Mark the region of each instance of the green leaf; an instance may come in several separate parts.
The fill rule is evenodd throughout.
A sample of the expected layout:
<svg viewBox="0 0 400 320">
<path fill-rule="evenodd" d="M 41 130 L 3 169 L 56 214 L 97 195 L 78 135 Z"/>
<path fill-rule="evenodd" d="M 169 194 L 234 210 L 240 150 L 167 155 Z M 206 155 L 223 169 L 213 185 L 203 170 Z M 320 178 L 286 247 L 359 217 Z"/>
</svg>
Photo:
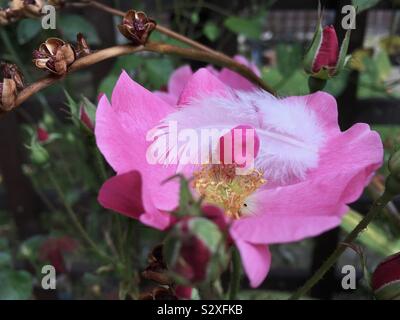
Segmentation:
<svg viewBox="0 0 400 320">
<path fill-rule="evenodd" d="M 231 31 L 237 34 L 241 34 L 245 36 L 250 39 L 257 40 L 260 38 L 262 31 L 262 20 L 259 18 L 245 18 L 236 16 L 232 16 L 227 18 L 224 22 L 225 27 Z"/>
<path fill-rule="evenodd" d="M 277 57 L 277 66 L 280 73 L 283 77 L 288 77 L 298 70 L 301 65 L 302 53 L 301 47 L 297 45 L 278 44 L 276 48 Z"/>
<path fill-rule="evenodd" d="M 17 28 L 17 40 L 20 45 L 24 44 L 30 41 L 38 35 L 41 30 L 41 25 L 40 20 L 28 19 L 24 19 L 19 22 Z"/>
<path fill-rule="evenodd" d="M 206 37 L 211 41 L 215 41 L 219 36 L 220 34 L 220 30 L 215 23 L 211 22 L 207 22 L 204 26 L 203 28 L 203 32 Z"/>
<path fill-rule="evenodd" d="M 174 68 L 172 62 L 169 58 L 156 58 L 154 59 L 146 59 L 144 62 L 144 72 L 143 72 L 146 76 L 146 82 L 151 88 L 158 89 L 162 86 L 168 82 L 169 76 L 172 72 Z"/>
<path fill-rule="evenodd" d="M 357 8 L 358 13 L 371 8 L 376 5 L 381 1 L 379 0 L 352 0 L 352 4 Z"/>
<path fill-rule="evenodd" d="M 59 17 L 58 24 L 62 31 L 62 35 L 65 40 L 72 42 L 76 41 L 76 37 L 78 33 L 82 33 L 85 37 L 89 45 L 100 45 L 100 39 L 96 30 L 93 25 L 82 17 L 78 15 L 62 15 Z"/>
<path fill-rule="evenodd" d="M 29 299 L 32 293 L 33 284 L 33 280 L 31 275 L 25 271 L 21 271 L 8 270 L 0 272 L 0 300 L 24 300 Z"/>
</svg>

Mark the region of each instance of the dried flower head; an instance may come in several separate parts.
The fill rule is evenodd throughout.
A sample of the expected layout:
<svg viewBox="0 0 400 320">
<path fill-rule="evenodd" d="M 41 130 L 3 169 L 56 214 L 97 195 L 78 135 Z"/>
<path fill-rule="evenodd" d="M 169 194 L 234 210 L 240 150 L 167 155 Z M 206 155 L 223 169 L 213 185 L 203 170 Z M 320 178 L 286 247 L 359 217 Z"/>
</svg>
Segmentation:
<svg viewBox="0 0 400 320">
<path fill-rule="evenodd" d="M 15 81 L 17 88 L 17 89 L 22 90 L 24 87 L 24 79 L 22 74 L 17 65 L 11 63 L 7 63 L 1 62 L 0 64 L 1 76 L 4 78 L 11 79 Z"/>
<path fill-rule="evenodd" d="M 78 33 L 77 35 L 77 39 L 76 54 L 77 58 L 80 58 L 87 55 L 91 54 L 91 50 L 87 42 L 82 33 Z"/>
<path fill-rule="evenodd" d="M 119 31 L 128 39 L 132 41 L 133 44 L 138 45 L 144 45 L 147 41 L 151 33 L 156 27 L 156 22 L 148 17 L 144 12 L 132 10 L 129 10 L 125 15 L 122 22 L 118 27 Z"/>
<path fill-rule="evenodd" d="M 9 111 L 14 107 L 18 92 L 18 89 L 23 89 L 24 85 L 23 82 L 23 78 L 21 73 L 16 65 L 8 63 L 0 62 L 0 78 L 2 82 L 0 82 L 0 108 L 4 111 Z"/>
<path fill-rule="evenodd" d="M 44 0 L 12 0 L 9 5 L 11 10 L 14 11 L 23 13 L 25 16 L 32 17 L 36 17 L 42 15 L 42 9 L 45 4 L 46 4 Z"/>
<path fill-rule="evenodd" d="M 45 43 L 40 44 L 39 50 L 35 50 L 33 53 L 33 61 L 38 68 L 42 69 L 46 69 L 55 74 L 59 75 L 63 75 L 67 72 L 68 66 L 72 64 L 76 59 L 76 55 L 75 51 L 71 45 L 58 38 L 48 38 Z"/>
<path fill-rule="evenodd" d="M 0 82 L 0 109 L 4 111 L 8 111 L 12 109 L 14 107 L 17 96 L 17 87 L 15 81 L 11 79 L 3 79 L 3 82 Z"/>
</svg>

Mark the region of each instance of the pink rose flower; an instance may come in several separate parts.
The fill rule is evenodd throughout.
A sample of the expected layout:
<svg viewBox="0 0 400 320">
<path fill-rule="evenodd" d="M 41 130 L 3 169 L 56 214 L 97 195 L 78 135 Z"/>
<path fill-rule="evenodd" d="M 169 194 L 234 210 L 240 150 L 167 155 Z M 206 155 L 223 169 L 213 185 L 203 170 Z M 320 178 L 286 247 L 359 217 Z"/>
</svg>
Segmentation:
<svg viewBox="0 0 400 320">
<path fill-rule="evenodd" d="M 245 271 L 253 288 L 259 286 L 265 278 L 270 268 L 271 256 L 268 246 L 277 243 L 287 243 L 318 235 L 340 224 L 342 215 L 348 210 L 347 205 L 358 199 L 376 169 L 380 167 L 383 157 L 383 148 L 379 135 L 364 124 L 357 124 L 342 133 L 338 125 L 336 100 L 330 95 L 321 91 L 311 95 L 279 99 L 261 90 L 244 91 L 234 89 L 221 80 L 221 74 L 202 69 L 191 75 L 187 69 L 187 77 L 179 81 L 171 80 L 169 91 L 170 104 L 161 98 L 159 93 L 152 93 L 135 82 L 123 71 L 112 93 L 111 102 L 104 95 L 99 102 L 96 117 L 95 135 L 99 149 L 117 174 L 105 182 L 99 193 L 98 200 L 104 207 L 136 219 L 149 226 L 163 230 L 168 228 L 176 221 L 170 212 L 177 208 L 179 197 L 179 180 L 163 181 L 179 172 L 188 177 L 195 177 L 192 184 L 194 194 L 203 196 L 206 202 L 220 207 L 231 221 L 230 236 L 239 250 Z M 216 165 L 183 165 L 179 163 L 164 163 L 150 164 L 146 156 L 150 147 L 158 143 L 161 139 L 147 140 L 146 136 L 156 128 L 163 128 L 171 121 L 175 121 L 179 129 L 191 128 L 198 132 L 204 128 L 254 128 L 256 139 L 254 169 L 247 175 L 236 175 L 230 170 L 232 166 Z M 169 147 L 181 150 L 192 146 L 181 142 Z M 229 192 L 215 193 L 217 184 Z M 172 101 L 179 96 L 178 102 Z"/>
</svg>

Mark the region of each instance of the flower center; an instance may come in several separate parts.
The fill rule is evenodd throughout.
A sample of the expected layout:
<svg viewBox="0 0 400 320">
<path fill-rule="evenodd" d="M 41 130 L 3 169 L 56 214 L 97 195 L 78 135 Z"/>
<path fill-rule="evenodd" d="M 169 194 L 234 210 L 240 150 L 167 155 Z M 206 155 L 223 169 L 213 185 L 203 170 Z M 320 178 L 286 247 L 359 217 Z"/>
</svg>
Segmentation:
<svg viewBox="0 0 400 320">
<path fill-rule="evenodd" d="M 206 202 L 217 205 L 223 208 L 228 216 L 235 219 L 238 219 L 243 216 L 243 212 L 248 205 L 245 200 L 261 186 L 266 183 L 262 172 L 254 169 L 245 175 L 236 175 L 236 169 L 234 165 L 203 165 L 201 169 L 194 173 L 193 186 L 196 191 L 203 197 Z"/>
</svg>

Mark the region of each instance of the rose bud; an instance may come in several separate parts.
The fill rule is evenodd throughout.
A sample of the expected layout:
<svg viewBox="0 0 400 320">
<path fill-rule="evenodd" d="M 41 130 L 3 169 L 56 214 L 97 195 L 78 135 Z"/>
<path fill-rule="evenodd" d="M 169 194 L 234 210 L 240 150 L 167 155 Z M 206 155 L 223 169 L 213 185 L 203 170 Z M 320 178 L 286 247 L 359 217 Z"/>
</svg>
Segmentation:
<svg viewBox="0 0 400 320">
<path fill-rule="evenodd" d="M 39 142 L 43 143 L 48 141 L 49 137 L 49 133 L 43 128 L 42 127 L 38 127 L 36 132 L 37 136 Z"/>
<path fill-rule="evenodd" d="M 144 45 L 147 41 L 151 33 L 156 27 L 156 22 L 153 20 L 148 18 L 144 12 L 132 10 L 129 10 L 125 15 L 122 22 L 118 27 L 119 31 L 128 39 L 135 45 Z"/>
<path fill-rule="evenodd" d="M 205 218 L 195 217 L 188 217 L 178 222 L 170 231 L 165 241 L 164 248 L 164 257 L 171 275 L 175 280 L 177 284 L 185 285 L 198 284 L 213 281 L 219 276 L 227 262 L 226 248 L 224 236 L 217 225 L 211 221 Z"/>
<path fill-rule="evenodd" d="M 91 51 L 89 47 L 87 42 L 82 33 L 78 33 L 77 35 L 77 39 L 76 54 L 77 58 L 80 58 L 88 55 L 91 54 Z"/>
<path fill-rule="evenodd" d="M 67 236 L 56 238 L 50 238 L 44 242 L 41 246 L 39 250 L 39 259 L 43 261 L 49 261 L 54 267 L 58 273 L 66 273 L 66 268 L 64 258 L 64 253 L 69 253 L 74 251 L 77 249 L 78 245 L 77 241 Z"/>
<path fill-rule="evenodd" d="M 377 299 L 382 300 L 400 300 L 400 252 L 396 254 L 389 257 L 378 265 L 372 276 L 372 287 L 375 295 Z"/>
<path fill-rule="evenodd" d="M 322 23 L 322 15 L 320 10 L 319 16 L 319 20 L 317 24 L 317 29 L 315 33 L 310 47 L 306 54 L 304 61 L 304 67 L 307 74 L 316 79 L 327 80 L 339 74 L 343 69 L 348 60 L 347 55 L 350 37 L 350 29 L 346 33 L 345 38 L 340 49 L 336 32 L 333 26 L 327 26 L 323 28 Z"/>
<path fill-rule="evenodd" d="M 55 74 L 60 75 L 64 75 L 67 71 L 68 67 L 76 60 L 76 54 L 74 50 L 71 45 L 58 38 L 48 38 L 45 43 L 40 44 L 39 50 L 35 50 L 33 53 L 33 61 L 37 67 L 42 69 L 46 69 Z"/>
<path fill-rule="evenodd" d="M 21 90 L 24 88 L 24 79 L 22 74 L 17 65 L 9 63 L 3 63 L 3 61 L 0 65 L 1 73 L 1 75 L 5 78 L 14 80 L 18 89 Z"/>
<path fill-rule="evenodd" d="M 4 111 L 9 111 L 15 106 L 15 102 L 17 97 L 17 86 L 14 80 L 5 78 L 2 83 L 1 81 L 0 84 L 0 108 Z"/>
<path fill-rule="evenodd" d="M 80 107 L 79 114 L 79 118 L 81 122 L 90 132 L 94 132 L 94 116 L 93 112 L 90 116 L 89 114 L 86 110 L 85 104 L 84 106 L 83 103 Z"/>
</svg>

